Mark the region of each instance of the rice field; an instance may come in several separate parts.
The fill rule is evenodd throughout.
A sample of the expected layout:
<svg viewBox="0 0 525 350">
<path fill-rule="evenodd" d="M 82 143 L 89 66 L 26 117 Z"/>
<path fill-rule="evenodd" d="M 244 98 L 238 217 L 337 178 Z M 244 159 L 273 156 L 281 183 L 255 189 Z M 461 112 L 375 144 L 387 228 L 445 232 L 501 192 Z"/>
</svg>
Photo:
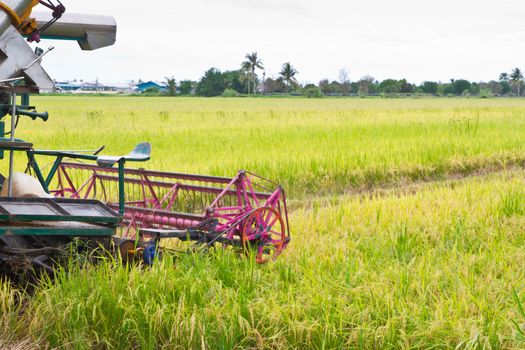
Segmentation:
<svg viewBox="0 0 525 350">
<path fill-rule="evenodd" d="M 285 348 L 304 349 L 423 349 L 504 349 L 525 347 L 525 170 L 525 99 L 230 99 L 42 96 L 33 100 L 40 110 L 50 110 L 49 122 L 21 121 L 17 136 L 33 141 L 38 149 L 95 149 L 105 143 L 107 154 L 125 154 L 138 142 L 151 141 L 154 155 L 146 168 L 229 176 L 244 168 L 283 183 L 293 206 L 291 214 L 292 242 L 277 262 L 259 267 L 253 260 L 219 249 L 206 254 L 167 256 L 152 268 L 126 267 L 108 259 L 93 268 L 77 257 L 52 280 L 45 280 L 30 294 L 6 282 L 0 284 L 0 346 L 7 348 L 114 349 L 280 349 Z"/>
<path fill-rule="evenodd" d="M 435 179 L 524 163 L 525 119 L 525 100 L 440 99 L 430 100 L 404 99 L 396 100 L 374 99 L 227 99 L 108 97 L 40 97 L 32 101 L 42 110 L 51 111 L 50 119 L 47 123 L 24 120 L 17 135 L 32 140 L 38 148 L 95 149 L 104 144 L 107 154 L 127 154 L 138 142 L 149 141 L 153 144 L 153 156 L 147 167 L 164 170 L 232 176 L 240 169 L 247 169 L 280 181 L 295 196 L 341 193 L 351 188 L 366 188 L 408 181 Z"/>
</svg>

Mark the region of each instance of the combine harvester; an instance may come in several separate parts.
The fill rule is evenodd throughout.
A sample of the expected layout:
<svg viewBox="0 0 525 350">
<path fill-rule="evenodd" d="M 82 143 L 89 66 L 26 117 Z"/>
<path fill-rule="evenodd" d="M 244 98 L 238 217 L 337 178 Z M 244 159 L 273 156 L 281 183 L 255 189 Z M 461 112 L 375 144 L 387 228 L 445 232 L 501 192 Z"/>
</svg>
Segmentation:
<svg viewBox="0 0 525 350">
<path fill-rule="evenodd" d="M 163 240 L 174 239 L 187 248 L 208 247 L 217 244 L 255 255 L 257 262 L 264 263 L 273 260 L 285 249 L 290 239 L 285 193 L 280 186 L 268 180 L 242 170 L 233 178 L 172 173 L 128 168 L 127 163 L 148 161 L 152 146 L 148 143 L 142 143 L 126 156 L 100 156 L 104 146 L 93 152 L 42 150 L 35 150 L 31 143 L 14 138 L 20 116 L 47 121 L 48 112 L 38 113 L 29 101 L 29 94 L 55 89 L 53 81 L 41 66 L 42 59 L 52 48 L 45 52 L 38 47 L 34 52 L 27 42 L 38 42 L 42 39 L 60 39 L 77 41 L 83 50 L 92 50 L 113 45 L 116 39 L 116 23 L 112 17 L 87 15 L 65 14 L 65 8 L 59 1 L 56 5 L 50 0 L 12 0 L 0 2 L 0 134 L 0 158 L 9 155 L 9 177 L 3 180 L 0 202 L 0 272 L 14 274 L 32 269 L 52 271 L 55 257 L 67 251 L 73 241 L 83 241 L 88 249 L 94 249 L 99 245 L 119 252 L 124 260 L 139 259 L 150 265 L 159 254 Z M 14 172 L 14 155 L 26 153 L 28 161 L 26 174 Z M 51 159 L 52 166 L 45 174 L 37 161 L 43 158 Z M 50 13 L 32 13 L 33 8 L 40 4 L 48 8 Z M 5 120 L 9 117 L 11 126 L 6 131 Z"/>
</svg>

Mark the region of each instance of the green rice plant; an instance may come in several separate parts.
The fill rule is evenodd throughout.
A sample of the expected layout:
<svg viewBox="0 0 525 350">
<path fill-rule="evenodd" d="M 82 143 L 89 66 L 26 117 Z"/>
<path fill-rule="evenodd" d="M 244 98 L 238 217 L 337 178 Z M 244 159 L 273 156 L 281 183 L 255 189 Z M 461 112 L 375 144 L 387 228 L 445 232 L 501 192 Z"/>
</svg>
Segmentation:
<svg viewBox="0 0 525 350">
<path fill-rule="evenodd" d="M 525 212 L 525 191 L 522 186 L 518 187 L 509 189 L 502 193 L 499 205 L 499 210 L 502 215 L 506 217 L 511 217 L 515 215 L 523 215 Z"/>
<path fill-rule="evenodd" d="M 412 258 L 414 253 L 414 249 L 416 245 L 415 239 L 413 235 L 408 232 L 408 228 L 405 224 L 395 229 L 394 239 L 393 244 L 393 253 L 398 260 L 405 263 L 409 262 Z"/>
<path fill-rule="evenodd" d="M 160 120 L 163 122 L 168 122 L 170 119 L 170 115 L 169 111 L 160 111 L 159 114 Z"/>
<path fill-rule="evenodd" d="M 88 121 L 93 122 L 100 122 L 103 116 L 104 112 L 101 110 L 89 110 L 91 111 L 87 111 L 86 114 Z"/>
<path fill-rule="evenodd" d="M 512 290 L 513 294 L 512 294 L 518 313 L 517 317 L 518 316 L 523 320 L 525 320 L 525 309 L 523 305 L 522 301 L 518 293 L 515 289 Z M 514 324 L 516 332 L 516 339 L 522 342 L 525 342 L 525 325 L 521 324 L 520 326 L 520 322 L 514 319 L 511 319 L 511 322 Z"/>
<path fill-rule="evenodd" d="M 10 282 L 2 279 L 0 282 L 0 348 L 5 349 L 25 349 L 37 346 L 37 343 L 30 340 L 30 335 L 26 333 L 27 330 L 25 326 L 20 320 L 20 315 L 23 311 L 22 306 L 29 301 L 25 293 L 17 290 L 10 285 Z"/>
<path fill-rule="evenodd" d="M 475 118 L 472 117 L 454 118 L 450 120 L 451 128 L 457 133 L 461 135 L 476 136 L 479 126 L 480 122 L 479 115 Z"/>
</svg>

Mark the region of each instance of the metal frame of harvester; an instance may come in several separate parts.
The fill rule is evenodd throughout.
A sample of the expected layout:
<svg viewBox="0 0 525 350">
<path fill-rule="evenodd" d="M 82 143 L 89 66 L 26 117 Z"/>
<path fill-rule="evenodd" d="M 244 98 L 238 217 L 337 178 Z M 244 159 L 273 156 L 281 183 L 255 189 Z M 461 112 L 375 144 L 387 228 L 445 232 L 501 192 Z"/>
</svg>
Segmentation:
<svg viewBox="0 0 525 350">
<path fill-rule="evenodd" d="M 119 245 L 126 257 L 140 253 L 149 264 L 157 251 L 161 239 L 176 238 L 183 241 L 192 241 L 197 244 L 209 246 L 217 243 L 240 248 L 246 252 L 254 252 L 257 262 L 264 263 L 273 260 L 280 255 L 290 241 L 289 226 L 285 192 L 280 186 L 267 179 L 242 170 L 233 178 L 134 169 L 125 167 L 126 162 L 148 161 L 151 145 L 144 143 L 138 145 L 129 155 L 119 157 L 79 154 L 61 151 L 28 151 L 29 165 L 46 190 L 57 198 L 68 198 L 76 200 L 97 199 L 122 216 Z M 37 163 L 36 156 L 46 156 L 55 158 L 50 170 L 45 177 Z"/>
</svg>

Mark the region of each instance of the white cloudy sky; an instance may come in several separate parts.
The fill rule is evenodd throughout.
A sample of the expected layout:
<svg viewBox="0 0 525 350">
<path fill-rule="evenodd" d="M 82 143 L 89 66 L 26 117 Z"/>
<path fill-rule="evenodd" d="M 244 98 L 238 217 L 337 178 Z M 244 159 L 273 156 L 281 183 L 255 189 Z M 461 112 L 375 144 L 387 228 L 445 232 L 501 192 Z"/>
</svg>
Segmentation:
<svg viewBox="0 0 525 350">
<path fill-rule="evenodd" d="M 62 0 L 70 12 L 109 14 L 117 18 L 118 26 L 117 45 L 94 52 L 82 52 L 72 42 L 52 43 L 57 49 L 45 59 L 44 65 L 54 79 L 99 79 L 106 82 L 122 82 L 133 79 L 162 80 L 166 76 L 175 76 L 178 80 L 199 78 L 205 70 L 213 66 L 223 70 L 237 69 L 245 54 L 256 50 L 262 59 L 270 76 L 277 74 L 282 63 L 289 61 L 297 68 L 301 82 L 317 82 L 323 78 L 336 79 L 341 68 L 347 69 L 353 81 L 368 73 L 378 79 L 391 78 L 406 78 L 414 82 L 425 80 L 445 81 L 451 78 L 464 78 L 472 80 L 485 80 L 496 79 L 501 71 L 507 71 L 516 66 L 525 68 L 525 5 L 524 0 L 238 0 L 141 0 L 88 0 L 82 1 Z"/>
</svg>

